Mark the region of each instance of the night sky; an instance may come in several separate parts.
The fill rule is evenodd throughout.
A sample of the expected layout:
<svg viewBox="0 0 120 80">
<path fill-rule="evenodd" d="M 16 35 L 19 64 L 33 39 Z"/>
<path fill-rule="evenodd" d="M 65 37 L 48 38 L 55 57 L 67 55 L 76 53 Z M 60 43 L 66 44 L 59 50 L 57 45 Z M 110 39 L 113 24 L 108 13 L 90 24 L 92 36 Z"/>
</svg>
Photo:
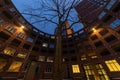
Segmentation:
<svg viewBox="0 0 120 80">
<path fill-rule="evenodd" d="M 40 4 L 36 2 L 36 3 L 32 1 L 34 0 L 12 0 L 12 1 L 16 7 L 19 11 L 21 13 L 28 10 L 29 8 L 34 7 L 38 7 L 39 5 Z M 54 34 L 54 31 L 56 27 L 56 25 L 52 24 L 47 23 L 49 24 L 39 23 L 37 24 L 33 24 L 34 26 L 42 31 L 50 34 Z M 79 29 L 83 27 L 84 26 L 80 23 L 78 24 L 76 24 L 73 28 L 74 31 L 78 31 Z M 23 15 L 30 23 L 36 19 L 33 20 L 29 20 L 31 19 L 29 16 Z M 74 12 L 76 15 L 77 17 L 77 14 L 74 10 Z M 47 26 L 42 26 L 45 25 Z M 39 1 L 41 0 L 37 0 Z"/>
</svg>

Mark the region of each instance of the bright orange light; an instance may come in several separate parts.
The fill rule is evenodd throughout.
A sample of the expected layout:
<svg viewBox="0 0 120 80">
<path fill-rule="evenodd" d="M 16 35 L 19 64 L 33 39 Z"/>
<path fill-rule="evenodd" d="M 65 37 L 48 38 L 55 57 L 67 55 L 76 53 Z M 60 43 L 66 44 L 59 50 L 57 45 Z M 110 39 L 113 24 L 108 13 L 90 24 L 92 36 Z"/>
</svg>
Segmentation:
<svg viewBox="0 0 120 80">
<path fill-rule="evenodd" d="M 24 29 L 24 26 L 19 27 L 22 29 Z"/>
<path fill-rule="evenodd" d="M 91 29 L 95 32 L 97 30 L 94 28 Z"/>
</svg>

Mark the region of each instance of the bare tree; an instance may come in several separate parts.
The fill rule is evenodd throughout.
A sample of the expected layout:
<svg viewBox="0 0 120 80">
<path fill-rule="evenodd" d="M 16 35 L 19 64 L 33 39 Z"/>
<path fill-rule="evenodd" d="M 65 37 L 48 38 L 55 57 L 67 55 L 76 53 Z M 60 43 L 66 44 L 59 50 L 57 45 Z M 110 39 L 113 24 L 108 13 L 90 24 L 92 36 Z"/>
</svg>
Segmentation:
<svg viewBox="0 0 120 80">
<path fill-rule="evenodd" d="M 47 24 L 48 23 L 54 24 L 56 27 L 57 32 L 56 35 L 57 36 L 56 41 L 57 39 L 56 44 L 55 58 L 54 63 L 54 70 L 53 74 L 54 80 L 61 80 L 63 79 L 62 74 L 62 58 L 61 54 L 62 48 L 61 49 L 62 34 L 63 32 L 62 27 L 65 26 L 67 20 L 68 21 L 70 22 L 70 26 L 71 28 L 76 24 L 80 23 L 80 20 L 76 17 L 74 17 L 74 7 L 82 0 L 34 0 L 39 4 L 36 6 L 40 6 L 38 7 L 34 6 L 34 7 L 27 6 L 29 7 L 29 10 L 25 10 L 22 14 L 27 15 L 29 15 L 29 17 L 32 21 L 32 24 L 41 23 Z"/>
</svg>

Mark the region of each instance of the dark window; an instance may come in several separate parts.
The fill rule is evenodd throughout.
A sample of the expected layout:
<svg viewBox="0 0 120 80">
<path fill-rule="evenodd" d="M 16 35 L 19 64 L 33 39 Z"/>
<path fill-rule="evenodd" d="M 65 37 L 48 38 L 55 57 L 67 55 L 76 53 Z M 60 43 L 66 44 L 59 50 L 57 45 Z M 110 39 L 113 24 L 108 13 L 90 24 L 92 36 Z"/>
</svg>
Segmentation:
<svg viewBox="0 0 120 80">
<path fill-rule="evenodd" d="M 63 54 L 67 54 L 69 52 L 65 50 L 62 51 Z"/>
<path fill-rule="evenodd" d="M 74 40 L 72 39 L 67 40 L 70 42 L 71 42 Z"/>
<path fill-rule="evenodd" d="M 37 45 L 41 44 L 41 41 L 39 39 L 34 43 Z"/>
<path fill-rule="evenodd" d="M 94 35 L 90 37 L 92 38 L 90 39 L 95 40 L 99 38 L 95 35 Z"/>
<path fill-rule="evenodd" d="M 36 32 L 33 32 L 33 31 L 29 34 L 34 37 L 36 36 Z"/>
<path fill-rule="evenodd" d="M 34 55 L 30 55 L 29 58 L 30 60 L 35 61 L 37 60 L 36 56 Z"/>
<path fill-rule="evenodd" d="M 116 7 L 112 9 L 114 10 L 111 11 L 116 12 L 120 11 L 120 2 L 115 6 Z"/>
<path fill-rule="evenodd" d="M 10 0 L 4 0 L 5 3 L 9 5 L 10 4 Z"/>
<path fill-rule="evenodd" d="M 8 12 L 4 11 L 3 10 L 3 14 L 9 19 L 12 19 L 12 17 Z"/>
<path fill-rule="evenodd" d="M 109 21 L 112 17 L 113 16 L 109 15 L 105 17 L 103 21 L 104 23 L 105 21 L 105 23 Z"/>
<path fill-rule="evenodd" d="M 110 42 L 118 39 L 114 36 L 112 35 L 111 35 L 105 38 L 106 43 L 107 42 Z"/>
<path fill-rule="evenodd" d="M 3 32 L 0 32 L 0 38 L 7 40 L 11 37 L 7 34 Z"/>
<path fill-rule="evenodd" d="M 36 73 L 40 72 L 40 66 L 38 65 L 35 70 L 35 74 Z"/>
<path fill-rule="evenodd" d="M 54 44 L 50 44 L 49 47 L 51 48 L 55 48 L 55 45 Z"/>
<path fill-rule="evenodd" d="M 49 50 L 49 53 L 54 53 L 54 50 Z"/>
<path fill-rule="evenodd" d="M 66 43 L 66 40 L 62 40 L 62 43 Z"/>
<path fill-rule="evenodd" d="M 96 30 L 101 28 L 101 27 L 104 25 L 100 24 L 94 28 L 96 29 Z"/>
<path fill-rule="evenodd" d="M 37 47 L 33 47 L 33 49 L 31 50 L 35 51 L 39 51 L 39 48 Z"/>
<path fill-rule="evenodd" d="M 104 29 L 98 33 L 102 34 L 100 35 L 102 36 L 108 33 L 109 31 Z"/>
<path fill-rule="evenodd" d="M 86 45 L 85 48 L 87 51 L 91 51 L 92 50 L 92 46 L 90 45 Z"/>
<path fill-rule="evenodd" d="M 88 32 L 88 34 L 92 34 L 93 32 L 93 30 L 92 30 Z"/>
<path fill-rule="evenodd" d="M 70 60 L 68 58 L 64 58 L 64 61 L 67 62 Z"/>
<path fill-rule="evenodd" d="M 2 7 L 4 6 L 0 4 L 0 7 Z"/>
<path fill-rule="evenodd" d="M 62 48 L 67 48 L 67 45 L 62 45 Z"/>
<path fill-rule="evenodd" d="M 118 44 L 117 44 L 113 46 L 112 45 L 112 49 L 116 52 L 120 52 L 120 43 Z"/>
<path fill-rule="evenodd" d="M 14 39 L 11 43 L 11 45 L 19 46 L 21 42 L 22 41 L 20 41 L 16 39 Z"/>
<path fill-rule="evenodd" d="M 26 44 L 25 45 L 24 43 L 23 48 L 28 49 L 30 48 L 30 45 Z"/>
<path fill-rule="evenodd" d="M 120 30 L 116 31 L 120 34 Z"/>
<path fill-rule="evenodd" d="M 74 44 L 69 44 L 69 47 L 74 47 Z"/>
<path fill-rule="evenodd" d="M 110 54 L 110 52 L 106 49 L 104 49 L 100 54 L 101 56 L 105 56 Z"/>
<path fill-rule="evenodd" d="M 67 76 L 69 77 L 66 78 L 70 78 L 70 74 L 71 76 L 70 71 L 69 65 L 68 64 L 66 68 L 67 72 Z"/>
<path fill-rule="evenodd" d="M 45 72 L 52 72 L 52 65 L 48 65 L 50 64 L 46 65 L 46 69 Z"/>
<path fill-rule="evenodd" d="M 103 45 L 104 44 L 100 41 L 96 42 L 94 45 L 97 47 L 99 47 Z"/>
<path fill-rule="evenodd" d="M 47 50 L 43 48 L 42 50 L 41 48 L 41 52 L 46 53 L 47 51 Z"/>
<path fill-rule="evenodd" d="M 27 41 L 33 43 L 34 41 L 34 39 L 30 37 L 29 38 L 28 36 Z"/>
<path fill-rule="evenodd" d="M 77 61 L 77 58 L 76 57 L 72 57 L 71 60 L 72 61 Z"/>
<path fill-rule="evenodd" d="M 70 50 L 70 53 L 75 53 L 75 50 Z"/>
<path fill-rule="evenodd" d="M 20 27 L 22 25 L 16 21 L 13 21 L 13 22 L 15 25 Z M 27 29 L 27 31 L 28 31 L 28 30 Z"/>
</svg>

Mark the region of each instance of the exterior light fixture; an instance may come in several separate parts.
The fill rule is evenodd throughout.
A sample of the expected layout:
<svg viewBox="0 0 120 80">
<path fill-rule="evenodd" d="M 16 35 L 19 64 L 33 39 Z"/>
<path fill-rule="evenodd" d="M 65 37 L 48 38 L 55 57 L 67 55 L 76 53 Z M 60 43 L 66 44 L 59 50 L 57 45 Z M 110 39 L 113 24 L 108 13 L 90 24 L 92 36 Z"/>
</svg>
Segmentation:
<svg viewBox="0 0 120 80">
<path fill-rule="evenodd" d="M 24 26 L 19 27 L 22 29 L 24 29 Z"/>
<path fill-rule="evenodd" d="M 94 28 L 91 29 L 95 32 L 97 30 Z"/>
<path fill-rule="evenodd" d="M 43 43 L 42 46 L 44 47 L 48 47 L 48 44 L 47 43 Z"/>
</svg>

